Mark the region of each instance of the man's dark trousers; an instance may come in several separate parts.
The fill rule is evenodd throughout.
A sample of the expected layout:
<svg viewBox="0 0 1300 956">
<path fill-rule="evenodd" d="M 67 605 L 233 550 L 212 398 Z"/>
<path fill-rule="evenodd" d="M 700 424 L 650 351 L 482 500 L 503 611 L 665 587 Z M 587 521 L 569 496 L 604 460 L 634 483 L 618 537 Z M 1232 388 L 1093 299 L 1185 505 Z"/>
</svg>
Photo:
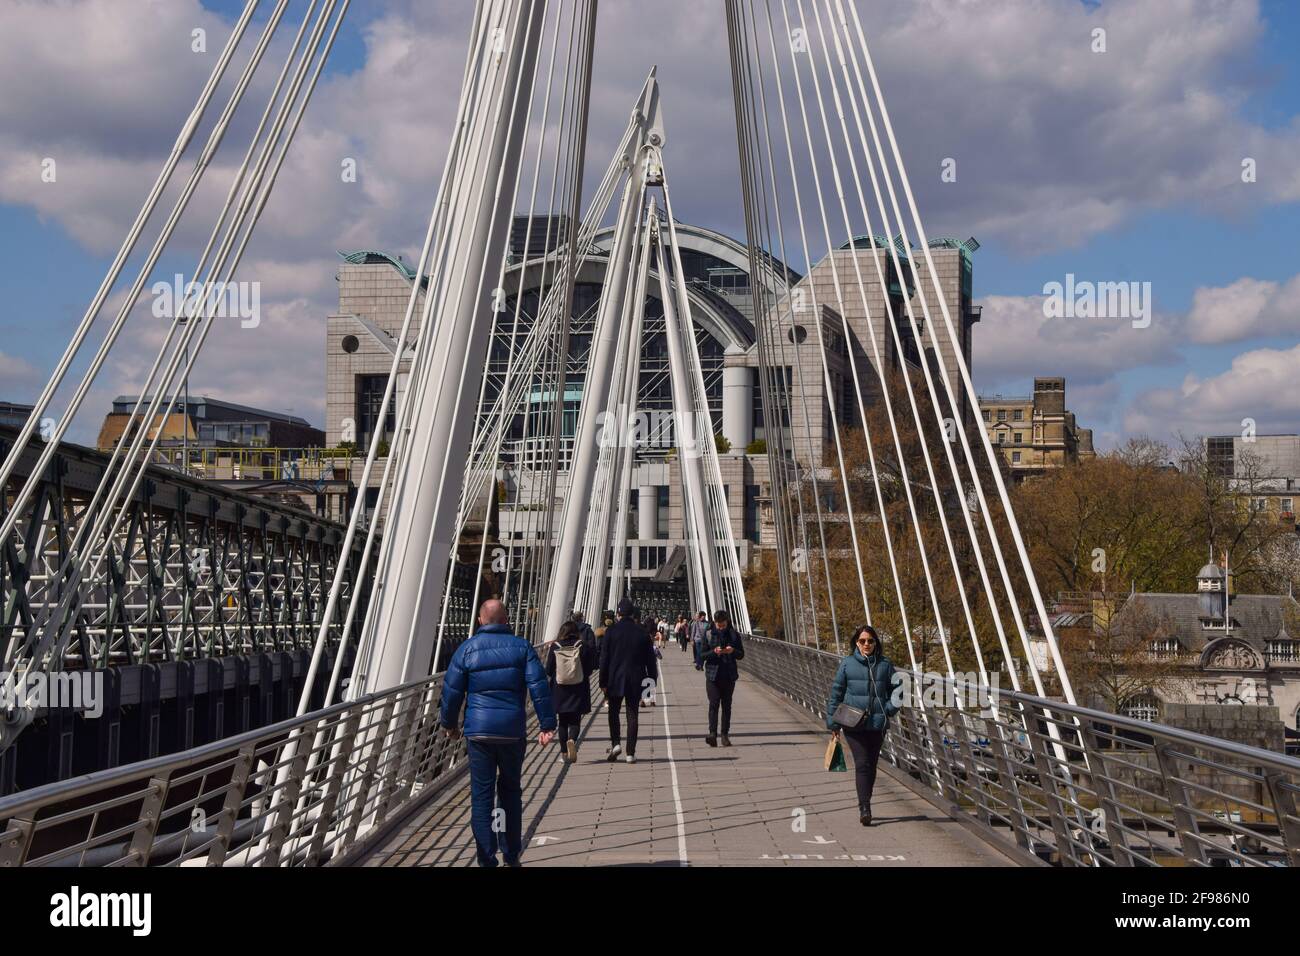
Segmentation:
<svg viewBox="0 0 1300 956">
<path fill-rule="evenodd" d="M 638 735 L 639 703 L 639 698 L 631 696 L 625 697 L 611 695 L 607 696 L 609 727 L 611 746 L 619 744 L 621 736 L 620 727 L 620 712 L 626 700 L 627 732 L 627 745 L 624 753 L 635 755 Z"/>
<path fill-rule="evenodd" d="M 483 867 L 497 867 L 498 835 L 493 828 L 494 795 L 505 816 L 504 846 L 500 847 L 507 865 L 518 862 L 522 849 L 522 795 L 521 778 L 525 749 L 525 739 L 509 742 L 490 742 L 471 738 L 466 740 L 471 781 L 472 811 L 472 829 L 476 843 L 478 864 Z"/>
<path fill-rule="evenodd" d="M 717 735 L 719 720 L 719 709 L 721 709 L 721 731 L 722 735 L 728 735 L 730 727 L 733 695 L 736 681 L 719 678 L 715 680 L 706 680 L 706 690 L 709 702 L 708 719 L 709 732 L 708 736 L 713 737 Z"/>
</svg>

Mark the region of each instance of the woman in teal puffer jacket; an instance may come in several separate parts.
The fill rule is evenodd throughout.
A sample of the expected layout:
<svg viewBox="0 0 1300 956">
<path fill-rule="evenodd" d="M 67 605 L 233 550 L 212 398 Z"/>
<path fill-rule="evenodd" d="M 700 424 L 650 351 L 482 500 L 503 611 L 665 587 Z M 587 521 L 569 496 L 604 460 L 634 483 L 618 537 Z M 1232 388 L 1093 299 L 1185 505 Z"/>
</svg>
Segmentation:
<svg viewBox="0 0 1300 956">
<path fill-rule="evenodd" d="M 834 678 L 826 710 L 826 725 L 836 737 L 842 735 L 852 753 L 861 825 L 868 826 L 872 823 L 871 802 L 879 755 L 888 726 L 888 720 L 898 709 L 893 703 L 894 665 L 885 657 L 876 631 L 869 625 L 861 625 L 854 634 L 854 651 L 842 660 Z M 842 726 L 834 720 L 836 709 L 843 703 L 862 711 L 864 716 L 857 726 Z"/>
</svg>

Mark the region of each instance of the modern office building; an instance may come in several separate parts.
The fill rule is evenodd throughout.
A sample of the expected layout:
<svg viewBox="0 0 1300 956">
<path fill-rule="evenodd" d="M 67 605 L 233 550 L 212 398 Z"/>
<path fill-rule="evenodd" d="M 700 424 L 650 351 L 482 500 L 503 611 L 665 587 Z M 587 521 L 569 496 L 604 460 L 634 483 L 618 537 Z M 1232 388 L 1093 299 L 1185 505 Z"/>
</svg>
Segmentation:
<svg viewBox="0 0 1300 956">
<path fill-rule="evenodd" d="M 1248 508 L 1289 524 L 1296 524 L 1296 505 L 1300 495 L 1300 435 L 1279 434 L 1275 435 L 1247 435 L 1211 436 L 1204 439 L 1207 466 L 1218 476 L 1229 480 Z"/>
<path fill-rule="evenodd" d="M 742 568 L 763 548 L 775 546 L 770 476 L 764 443 L 778 423 L 765 421 L 761 395 L 752 284 L 760 282 L 772 307 L 766 321 L 781 354 L 775 358 L 795 395 L 781 423 L 796 458 L 821 467 L 829 449 L 828 401 L 835 401 L 843 428 L 858 423 L 848 360 L 852 349 L 871 402 L 875 391 L 868 336 L 873 332 L 886 344 L 881 353 L 892 366 L 921 355 L 910 335 L 900 357 L 885 326 L 885 300 L 869 256 L 882 253 L 861 240 L 833 253 L 841 272 L 860 258 L 873 325 L 869 325 L 856 284 L 840 280 L 850 337 L 845 338 L 829 262 L 823 259 L 806 278 L 773 259 L 765 262 L 758 277 L 751 274 L 747 244 L 709 229 L 676 224 L 713 431 L 722 438 L 721 471 Z M 384 410 L 382 396 L 415 278 L 414 269 L 400 257 L 376 250 L 345 253 L 338 272 L 339 308 L 327 324 L 327 440 L 332 446 L 351 441 L 363 449 L 377 428 L 385 441 L 392 437 L 414 349 L 405 346 L 396 396 Z M 500 449 L 495 499 L 478 503 L 479 520 L 494 509 L 495 545 L 524 547 L 542 540 L 538 519 L 548 493 L 545 470 L 534 467 L 550 433 L 549 416 L 556 390 L 535 380 Z M 666 580 L 683 570 L 684 524 L 680 469 L 671 443 L 638 448 L 630 505 L 628 565 L 632 578 Z M 501 393 L 512 353 L 517 355 L 534 324 L 543 286 L 555 272 L 555 237 L 566 232 L 563 219 L 536 220 L 526 246 L 517 224 L 506 269 L 504 310 L 491 346 L 481 416 Z M 582 402 L 586 366 L 613 232 L 596 233 L 593 251 L 576 278 L 563 409 L 561 461 L 567 464 Z M 652 279 L 647 299 L 637 410 L 649 421 L 672 410 L 667 342 L 657 282 Z M 971 245 L 938 239 L 931 249 L 955 319 L 961 322 L 964 354 L 970 354 L 970 329 L 979 312 L 970 305 Z M 835 395 L 827 397 L 811 316 L 814 285 Z M 904 301 L 917 295 L 913 284 L 894 281 L 889 292 L 902 318 Z M 933 361 L 956 362 L 942 343 L 931 345 L 927 331 L 921 348 Z M 382 515 L 385 505 L 372 487 L 367 499 Z M 562 500 L 568 483 L 561 473 L 555 495 Z M 421 294 L 415 316 L 415 339 L 424 301 Z"/>
<path fill-rule="evenodd" d="M 325 433 L 299 416 L 245 406 L 208 396 L 190 396 L 187 409 L 184 399 L 178 399 L 169 416 L 157 419 L 145 437 L 151 441 L 162 431 L 151 462 L 249 493 L 266 496 L 286 504 L 304 507 L 319 515 L 334 518 L 345 516 L 350 499 L 351 455 L 332 455 L 325 447 Z M 108 452 L 137 435 L 139 423 L 131 424 L 137 401 L 136 396 L 119 396 L 102 424 L 97 442 L 98 450 Z"/>
<path fill-rule="evenodd" d="M 156 421 L 149 434 L 151 439 L 161 426 L 164 435 L 159 445 L 171 446 L 183 441 L 201 447 L 230 447 L 309 448 L 323 446 L 325 433 L 298 416 L 244 406 L 212 397 L 191 396 L 187 407 L 184 399 L 178 399 L 170 415 L 163 421 Z M 97 446 L 100 451 L 111 451 L 122 439 L 138 401 L 137 396 L 119 396 L 114 400 L 112 411 L 107 415 L 101 428 Z"/>
<path fill-rule="evenodd" d="M 1035 378 L 1033 396 L 980 396 L 980 410 L 983 424 L 992 442 L 1003 454 L 1013 477 L 1017 481 L 1094 457 L 1092 430 L 1078 427 L 1074 414 L 1065 408 L 1065 379 L 1060 377 Z"/>
</svg>

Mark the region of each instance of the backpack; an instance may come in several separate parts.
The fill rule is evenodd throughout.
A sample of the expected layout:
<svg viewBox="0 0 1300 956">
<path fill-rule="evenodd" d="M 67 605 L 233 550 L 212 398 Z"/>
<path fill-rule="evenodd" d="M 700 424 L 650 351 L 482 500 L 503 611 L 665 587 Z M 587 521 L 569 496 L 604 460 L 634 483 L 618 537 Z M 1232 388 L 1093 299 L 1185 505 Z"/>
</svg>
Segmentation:
<svg viewBox="0 0 1300 956">
<path fill-rule="evenodd" d="M 583 682 L 582 652 L 583 646 L 581 641 L 569 646 L 558 645 L 552 649 L 556 662 L 556 684 L 568 686 L 578 685 Z"/>
</svg>

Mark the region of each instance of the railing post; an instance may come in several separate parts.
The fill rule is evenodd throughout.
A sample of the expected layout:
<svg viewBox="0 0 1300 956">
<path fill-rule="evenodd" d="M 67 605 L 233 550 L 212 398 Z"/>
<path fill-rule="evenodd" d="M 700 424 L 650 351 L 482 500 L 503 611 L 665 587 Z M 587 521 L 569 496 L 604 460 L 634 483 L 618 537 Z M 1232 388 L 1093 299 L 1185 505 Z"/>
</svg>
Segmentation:
<svg viewBox="0 0 1300 956">
<path fill-rule="evenodd" d="M 380 786 L 380 800 L 376 809 L 375 826 L 381 826 L 395 804 L 398 795 L 397 786 L 400 774 L 405 770 L 408 760 L 408 753 L 413 726 L 420 709 L 418 702 L 408 700 L 398 702 L 397 724 L 391 741 L 386 749 L 391 756 L 387 759 L 383 779 Z"/>
<path fill-rule="evenodd" d="M 971 732 L 970 725 L 973 721 L 972 715 L 966 711 L 960 711 L 957 715 L 957 732 L 960 736 L 960 743 L 965 756 L 967 790 L 980 813 L 986 826 L 993 827 L 993 819 L 988 803 L 988 799 L 985 789 L 986 782 L 980 773 Z"/>
<path fill-rule="evenodd" d="M 429 769 L 437 759 L 440 748 L 438 739 L 440 730 L 439 711 L 440 685 L 431 683 L 424 690 L 424 711 L 414 753 L 414 763 L 411 769 L 412 787 L 416 784 L 425 785 L 431 779 Z"/>
<path fill-rule="evenodd" d="M 928 708 L 924 712 L 926 719 L 926 724 L 932 744 L 931 749 L 935 759 L 935 770 L 939 792 L 955 804 L 960 804 L 960 791 L 957 785 L 956 771 L 946 743 L 942 725 L 942 715 L 936 710 Z"/>
<path fill-rule="evenodd" d="M 1014 765 L 1009 754 L 1005 735 L 1007 729 L 998 721 L 995 725 L 997 733 L 990 737 L 990 742 L 998 768 L 999 779 L 1003 790 L 1007 795 L 1011 825 L 1017 844 L 1029 852 L 1033 852 L 1036 840 L 1031 830 L 1028 816 L 1025 810 Z"/>
<path fill-rule="evenodd" d="M 906 744 L 906 755 L 909 765 L 908 772 L 919 777 L 924 773 L 928 778 L 928 771 L 925 765 L 924 752 L 924 743 L 917 728 L 918 722 L 914 714 L 915 708 L 909 707 L 904 709 L 898 714 L 899 728 L 903 740 Z"/>
<path fill-rule="evenodd" d="M 134 867 L 142 867 L 148 865 L 154 842 L 160 822 L 161 812 L 167 798 L 169 787 L 169 777 L 165 775 L 150 778 L 150 791 L 143 801 L 140 812 L 139 823 L 135 829 L 128 850 L 128 857 L 123 865 Z"/>
<path fill-rule="evenodd" d="M 397 783 L 399 788 L 390 795 L 385 812 L 385 818 L 389 811 L 409 798 L 419 777 L 419 772 L 422 759 L 427 750 L 426 743 L 431 733 L 437 733 L 437 722 L 430 718 L 437 702 L 431 695 L 430 687 L 426 686 L 420 690 L 420 697 L 411 703 L 412 717 L 405 732 L 406 740 L 398 766 Z"/>
<path fill-rule="evenodd" d="M 1199 826 L 1190 811 L 1187 788 L 1177 776 L 1176 756 L 1168 743 L 1157 743 L 1154 747 L 1165 793 L 1174 819 L 1178 837 L 1186 858 L 1198 864 L 1206 864 L 1205 848 L 1199 837 Z"/>
<path fill-rule="evenodd" d="M 380 715 L 373 726 L 367 732 L 370 738 L 363 745 L 369 747 L 369 752 L 356 787 L 355 800 L 341 844 L 344 848 L 354 840 L 368 805 L 371 791 L 391 719 L 394 705 L 391 699 L 385 701 L 380 710 Z"/>
<path fill-rule="evenodd" d="M 421 781 L 424 785 L 431 784 L 447 770 L 449 765 L 449 757 L 454 760 L 456 740 L 442 734 L 440 725 L 434 729 L 436 743 L 433 756 Z"/>
<path fill-rule="evenodd" d="M 241 748 L 232 769 L 231 779 L 227 786 L 216 837 L 208 851 L 206 866 L 219 868 L 223 864 L 233 838 L 233 834 L 256 757 L 256 745 L 248 744 Z"/>
<path fill-rule="evenodd" d="M 1115 788 L 1094 723 L 1089 719 L 1085 726 L 1081 723 L 1079 727 L 1080 741 L 1088 757 L 1089 774 L 1104 814 L 1108 841 L 1111 847 L 1111 856 L 1115 865 L 1132 867 L 1133 863 L 1124 831 L 1121 823 L 1122 819 Z"/>
<path fill-rule="evenodd" d="M 7 828 L 0 846 L 0 869 L 16 868 L 25 865 L 35 831 L 34 812 L 29 816 L 10 819 L 6 824 Z"/>
<path fill-rule="evenodd" d="M 354 710 L 342 724 L 338 725 L 338 735 L 330 750 L 338 749 L 337 755 L 330 754 L 332 762 L 325 793 L 320 806 L 315 828 L 305 859 L 305 866 L 315 866 L 322 852 L 325 838 L 333 822 L 340 789 L 348 771 L 348 765 L 354 746 L 356 733 L 360 723 L 360 716 Z"/>
<path fill-rule="evenodd" d="M 280 790 L 269 795 L 272 804 L 273 822 L 267 837 L 267 846 L 263 856 L 257 865 L 264 867 L 278 866 L 282 848 L 292 825 L 292 818 L 296 810 L 306 771 L 308 758 L 319 722 L 314 721 L 289 737 L 289 742 L 294 748 L 287 775 Z M 275 801 L 279 802 L 278 810 Z"/>
<path fill-rule="evenodd" d="M 1074 865 L 1074 855 L 1071 847 L 1065 810 L 1052 769 L 1053 755 L 1049 753 L 1047 746 L 1037 728 L 1037 719 L 1042 713 L 1041 705 L 1030 705 L 1027 709 L 1027 723 L 1026 732 L 1030 742 L 1035 768 L 1039 778 L 1040 789 L 1043 794 L 1056 840 L 1059 860 L 1062 866 Z"/>
<path fill-rule="evenodd" d="M 1272 798 L 1279 828 L 1279 832 L 1283 840 L 1290 866 L 1300 868 L 1300 821 L 1297 817 L 1297 809 L 1295 797 L 1289 788 L 1289 781 L 1278 772 L 1269 772 L 1265 776 L 1267 786 Z"/>
</svg>

